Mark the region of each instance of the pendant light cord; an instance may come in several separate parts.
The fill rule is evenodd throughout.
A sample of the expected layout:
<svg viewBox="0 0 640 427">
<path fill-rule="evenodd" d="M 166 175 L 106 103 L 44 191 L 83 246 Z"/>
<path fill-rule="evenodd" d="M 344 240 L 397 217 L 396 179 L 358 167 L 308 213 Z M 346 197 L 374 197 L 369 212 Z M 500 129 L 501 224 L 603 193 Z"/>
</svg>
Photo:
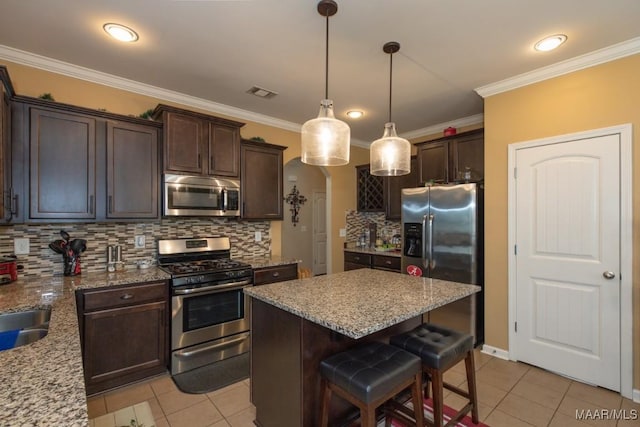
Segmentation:
<svg viewBox="0 0 640 427">
<path fill-rule="evenodd" d="M 389 118 L 388 122 L 392 123 L 392 80 L 393 60 L 393 53 L 390 53 L 390 68 L 389 95 Z"/>
<path fill-rule="evenodd" d="M 328 83 L 329 61 L 329 15 L 327 10 L 326 18 L 326 22 L 325 53 L 325 99 L 328 99 Z"/>
</svg>

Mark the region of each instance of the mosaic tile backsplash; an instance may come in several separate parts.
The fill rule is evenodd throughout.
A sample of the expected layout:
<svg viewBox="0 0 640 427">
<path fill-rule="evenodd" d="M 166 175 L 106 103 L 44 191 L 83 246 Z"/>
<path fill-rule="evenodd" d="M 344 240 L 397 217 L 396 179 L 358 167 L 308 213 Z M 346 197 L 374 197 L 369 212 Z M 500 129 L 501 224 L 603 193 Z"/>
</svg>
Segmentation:
<svg viewBox="0 0 640 427">
<path fill-rule="evenodd" d="M 385 219 L 385 213 L 381 212 L 360 212 L 353 210 L 349 210 L 346 215 L 346 222 L 347 244 L 358 242 L 358 239 L 367 232 L 370 223 L 375 223 L 377 227 L 377 233 L 378 237 L 385 236 L 390 239 L 394 234 L 401 234 L 401 225 L 400 221 L 388 220 Z"/>
<path fill-rule="evenodd" d="M 50 242 L 61 238 L 59 232 L 63 229 L 70 234 L 71 239 L 78 238 L 87 240 L 87 250 L 80 256 L 82 271 L 99 272 L 106 270 L 106 249 L 108 245 L 120 245 L 126 268 L 135 268 L 137 260 L 150 260 L 156 265 L 158 239 L 166 239 L 192 237 L 226 236 L 230 238 L 232 257 L 268 256 L 270 251 L 270 225 L 269 221 L 248 222 L 215 218 L 210 219 L 188 218 L 167 218 L 157 222 L 137 223 L 76 223 L 54 224 L 23 224 L 0 227 L 0 257 L 14 254 L 14 238 L 30 238 L 30 253 L 26 255 L 18 255 L 18 265 L 25 267 L 18 275 L 24 278 L 63 275 L 63 264 L 62 255 L 53 252 L 48 246 Z M 134 248 L 134 238 L 137 234 L 145 236 L 145 248 Z M 255 231 L 262 232 L 262 242 L 255 242 Z"/>
</svg>

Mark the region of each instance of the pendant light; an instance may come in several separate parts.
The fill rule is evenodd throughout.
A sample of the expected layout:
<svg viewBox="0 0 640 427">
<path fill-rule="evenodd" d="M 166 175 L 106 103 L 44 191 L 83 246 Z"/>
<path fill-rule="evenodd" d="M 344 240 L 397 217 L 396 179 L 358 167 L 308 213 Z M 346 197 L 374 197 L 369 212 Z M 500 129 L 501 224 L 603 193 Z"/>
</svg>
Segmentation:
<svg viewBox="0 0 640 427">
<path fill-rule="evenodd" d="M 395 124 L 392 121 L 391 109 L 392 111 L 392 85 L 393 53 L 399 52 L 400 44 L 396 42 L 388 42 L 383 47 L 383 51 L 390 55 L 390 72 L 389 95 L 389 119 L 384 128 L 384 132 L 382 137 L 371 144 L 370 149 L 370 172 L 372 175 L 385 176 L 398 176 L 410 173 L 411 145 L 408 140 L 397 136 Z"/>
<path fill-rule="evenodd" d="M 334 15 L 337 11 L 338 7 L 336 2 L 332 0 L 321 0 L 317 6 L 318 13 L 326 18 L 326 41 L 325 64 L 325 98 L 321 102 L 318 117 L 305 122 L 301 131 L 301 161 L 307 164 L 321 166 L 335 166 L 344 165 L 349 162 L 350 148 L 350 129 L 348 125 L 334 117 L 333 106 L 333 101 L 328 98 L 328 68 L 329 34 L 329 17 Z"/>
</svg>

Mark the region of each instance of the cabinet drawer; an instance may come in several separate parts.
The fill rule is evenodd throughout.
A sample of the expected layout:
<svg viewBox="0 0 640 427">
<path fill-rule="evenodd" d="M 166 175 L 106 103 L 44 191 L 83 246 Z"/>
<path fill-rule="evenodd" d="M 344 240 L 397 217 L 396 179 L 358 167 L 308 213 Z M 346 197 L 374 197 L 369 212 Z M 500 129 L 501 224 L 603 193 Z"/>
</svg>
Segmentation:
<svg viewBox="0 0 640 427">
<path fill-rule="evenodd" d="M 298 275 L 297 270 L 297 264 L 284 265 L 257 269 L 254 272 L 254 285 L 259 285 L 297 279 Z"/>
<path fill-rule="evenodd" d="M 382 269 L 395 271 L 400 272 L 401 270 L 401 258 L 399 257 L 385 256 L 381 256 L 377 255 L 373 257 L 373 268 L 378 269 Z"/>
<path fill-rule="evenodd" d="M 360 264 L 369 267 L 371 266 L 371 255 L 367 254 L 353 252 L 349 252 L 345 251 L 344 254 L 344 261 L 351 263 Z"/>
<path fill-rule="evenodd" d="M 87 291 L 83 294 L 84 302 L 84 312 L 123 306 L 131 305 L 155 301 L 166 301 L 168 293 L 168 286 L 167 282 L 163 281 L 131 286 L 116 288 L 103 289 L 92 291 Z"/>
</svg>

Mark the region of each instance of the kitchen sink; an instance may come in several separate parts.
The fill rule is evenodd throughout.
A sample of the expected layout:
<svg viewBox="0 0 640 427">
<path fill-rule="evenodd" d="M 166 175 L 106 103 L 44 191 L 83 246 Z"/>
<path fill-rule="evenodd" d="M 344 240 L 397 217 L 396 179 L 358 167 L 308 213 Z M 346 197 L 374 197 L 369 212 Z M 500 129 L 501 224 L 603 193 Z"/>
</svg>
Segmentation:
<svg viewBox="0 0 640 427">
<path fill-rule="evenodd" d="M 51 313 L 51 309 L 37 309 L 11 313 L 0 314 L 0 336 L 5 337 L 7 341 L 0 342 L 0 349 L 4 350 L 33 343 L 47 335 Z M 13 335 L 10 331 L 14 331 Z M 15 339 L 15 343 L 11 342 Z"/>
</svg>

